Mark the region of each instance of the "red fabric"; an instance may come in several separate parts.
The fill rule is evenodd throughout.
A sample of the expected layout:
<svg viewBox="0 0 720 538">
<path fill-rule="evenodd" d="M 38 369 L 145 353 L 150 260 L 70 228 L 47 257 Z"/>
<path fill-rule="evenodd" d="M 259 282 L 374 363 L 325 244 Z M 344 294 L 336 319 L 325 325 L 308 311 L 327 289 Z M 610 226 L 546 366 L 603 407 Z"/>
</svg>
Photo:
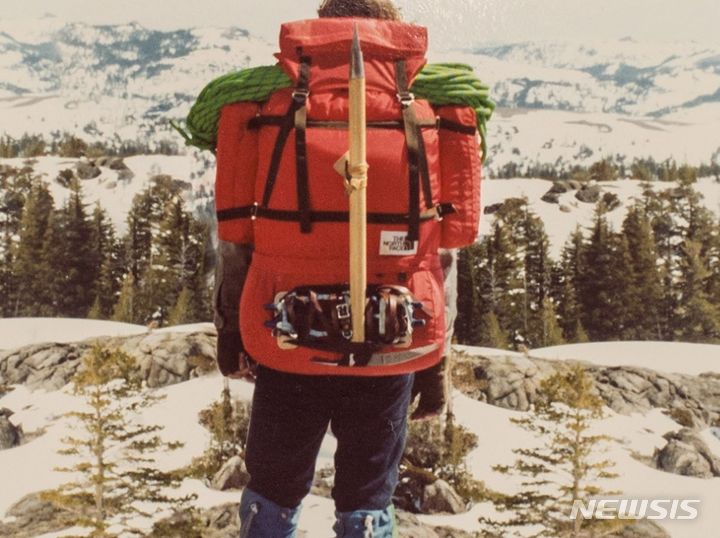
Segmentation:
<svg viewBox="0 0 720 538">
<path fill-rule="evenodd" d="M 258 113 L 259 107 L 258 103 L 237 103 L 223 107 L 218 129 L 218 141 L 216 150 L 217 166 L 215 191 L 216 195 L 215 202 L 217 211 L 250 205 L 254 202 L 255 197 L 253 189 L 258 163 L 258 131 L 247 129 L 248 121 Z M 248 219 L 235 219 L 218 223 L 218 236 L 220 240 L 243 244 L 252 244 L 254 240 L 252 222 Z"/>
<path fill-rule="evenodd" d="M 355 24 L 357 28 L 365 60 L 366 80 L 368 91 L 384 91 L 395 95 L 395 81 L 394 60 L 401 58 L 406 60 L 409 85 L 426 62 L 425 55 L 427 48 L 427 32 L 424 27 L 398 22 L 359 18 L 325 18 L 293 22 L 282 25 L 280 35 L 280 53 L 276 54 L 282 67 L 294 81 L 298 78 L 300 55 L 310 56 L 312 60 L 311 77 L 315 91 L 332 90 L 347 91 L 351 45 Z"/>
<path fill-rule="evenodd" d="M 441 357 L 445 335 L 443 276 L 437 252 L 446 226 L 468 228 L 462 217 L 444 224 L 432 219 L 421 223 L 417 254 L 391 256 L 380 254 L 380 238 L 383 231 L 407 232 L 407 225 L 367 225 L 368 283 L 406 285 L 432 314 L 424 327 L 415 329 L 412 348 L 437 344 L 437 350 L 418 359 L 394 366 L 336 367 L 311 362 L 313 358 L 338 359 L 339 355 L 302 348 L 282 350 L 265 324 L 272 317 L 265 307 L 279 293 L 302 285 L 347 283 L 349 276 L 348 223 L 313 223 L 311 234 L 301 234 L 299 223 L 247 218 L 220 223 L 220 238 L 236 242 L 254 242 L 255 250 L 240 304 L 240 324 L 245 346 L 255 360 L 274 369 L 304 374 L 376 376 L 412 372 L 434 365 Z M 426 34 L 423 28 L 406 24 L 365 19 L 324 19 L 285 24 L 281 33 L 280 63 L 292 76 L 297 77 L 298 47 L 311 58 L 310 94 L 307 104 L 308 119 L 348 121 L 348 63 L 353 24 L 358 22 L 366 66 L 367 121 L 402 120 L 402 111 L 396 95 L 395 60 L 406 58 L 409 82 L 425 62 Z M 261 202 L 279 127 L 266 125 L 258 130 L 247 130 L 247 121 L 256 115 L 284 116 L 290 106 L 292 89 L 277 91 L 265 104 L 241 103 L 225 107 L 221 115 L 218 146 L 217 209 L 245 206 Z M 368 171 L 367 207 L 369 212 L 407 214 L 409 210 L 407 150 L 403 128 L 391 129 L 368 129 L 367 147 Z M 332 167 L 348 148 L 348 130 L 310 127 L 306 131 L 309 174 L 310 206 L 312 210 L 348 211 L 348 201 L 342 177 Z M 455 179 L 447 191 L 459 205 L 467 194 L 459 170 L 467 166 L 470 146 L 466 139 L 442 139 L 435 128 L 422 128 L 434 203 L 445 202 L 441 188 L 441 169 Z M 298 207 L 296 186 L 295 137 L 294 129 L 286 142 L 269 208 L 296 211 Z M 419 120 L 435 120 L 435 112 L 426 101 L 417 101 L 414 106 Z M 461 109 L 440 113 L 464 123 L 468 113 Z M 477 201 L 463 212 L 467 217 L 480 209 Z M 461 144 L 460 150 L 452 148 L 453 140 Z M 382 352 L 403 351 L 390 348 Z"/>
<path fill-rule="evenodd" d="M 444 217 L 442 224 L 441 247 L 446 248 L 459 248 L 473 244 L 477 238 L 480 218 L 480 188 L 482 168 L 479 150 L 479 140 L 477 134 L 466 134 L 448 129 L 441 129 L 439 146 L 442 187 L 441 199 L 445 203 L 452 203 L 458 212 Z M 444 106 L 437 109 L 438 117 L 458 125 L 476 128 L 477 120 L 475 112 L 470 106 Z"/>
</svg>

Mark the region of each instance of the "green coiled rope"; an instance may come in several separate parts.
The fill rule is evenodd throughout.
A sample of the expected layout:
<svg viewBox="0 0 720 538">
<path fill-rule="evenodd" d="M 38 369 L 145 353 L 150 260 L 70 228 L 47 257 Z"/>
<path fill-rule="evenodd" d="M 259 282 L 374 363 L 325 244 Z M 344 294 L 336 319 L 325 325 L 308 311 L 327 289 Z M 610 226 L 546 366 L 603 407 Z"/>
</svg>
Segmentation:
<svg viewBox="0 0 720 538">
<path fill-rule="evenodd" d="M 212 81 L 202 90 L 186 118 L 186 130 L 172 122 L 173 127 L 186 139 L 186 144 L 205 150 L 214 151 L 216 146 L 218 123 L 222 107 L 228 104 L 241 101 L 264 101 L 275 91 L 293 86 L 292 81 L 279 66 L 260 66 L 224 75 Z M 476 112 L 478 125 L 482 138 L 483 157 L 487 154 L 486 135 L 486 126 L 496 105 L 489 99 L 489 87 L 476 78 L 471 67 L 464 64 L 439 63 L 426 65 L 414 80 L 411 90 L 417 98 L 424 99 L 435 105 L 464 105 L 473 107 Z"/>
</svg>

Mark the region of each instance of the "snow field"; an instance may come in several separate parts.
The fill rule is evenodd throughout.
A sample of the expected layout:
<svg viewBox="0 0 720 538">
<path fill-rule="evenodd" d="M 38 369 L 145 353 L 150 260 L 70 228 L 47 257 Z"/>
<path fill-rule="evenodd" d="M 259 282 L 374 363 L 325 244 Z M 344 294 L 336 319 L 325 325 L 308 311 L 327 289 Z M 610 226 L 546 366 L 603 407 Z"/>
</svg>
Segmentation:
<svg viewBox="0 0 720 538">
<path fill-rule="evenodd" d="M 627 498 L 688 498 L 701 500 L 700 517 L 695 521 L 660 522 L 676 538 L 706 538 L 715 535 L 720 523 L 720 513 L 712 508 L 720 503 L 720 479 L 703 480 L 656 471 L 634 458 L 633 453 L 648 456 L 664 445 L 663 434 L 680 427 L 659 410 L 625 416 L 608 411 L 608 417 L 598 425 L 597 431 L 617 438 L 606 455 L 617 464 L 615 470 L 621 476 L 607 483 L 609 489 L 620 489 Z M 68 458 L 56 454 L 61 438 L 72 430 L 62 414 L 79 407 L 78 399 L 64 391 L 31 392 L 19 385 L 0 400 L 0 406 L 14 410 L 12 421 L 29 433 L 44 429 L 43 434 L 21 446 L 0 452 L 0 468 L 11 487 L 0 488 L 0 515 L 27 493 L 58 486 L 70 477 L 52 469 L 68 462 Z M 454 411 L 460 423 L 478 436 L 479 446 L 469 455 L 468 464 L 473 474 L 491 489 L 511 493 L 519 487 L 519 479 L 499 474 L 492 470 L 493 465 L 513 463 L 513 448 L 532 446 L 536 440 L 527 432 L 512 424 L 509 418 L 520 417 L 521 413 L 477 402 L 456 391 L 453 396 Z M 167 397 L 146 411 L 143 422 L 164 424 L 163 439 L 185 442 L 185 447 L 167 454 L 159 463 L 164 470 L 185 466 L 208 446 L 209 434 L 197 421 L 198 412 L 219 398 L 224 383 L 220 375 L 210 375 L 156 390 Z M 713 360 L 720 357 L 720 346 L 653 342 L 619 342 L 560 346 L 532 351 L 533 355 L 557 360 L 580 359 L 599 364 L 625 364 L 693 374 L 707 370 L 720 371 Z M 305 501 L 299 528 L 314 538 L 332 538 L 333 501 L 311 495 Z M 455 515 L 420 516 L 425 523 L 478 531 L 479 516 L 501 517 L 490 503 L 480 503 L 465 514 Z M 194 492 L 199 496 L 194 505 L 203 508 L 239 501 L 239 492 L 214 492 L 197 480 L 185 480 L 180 493 Z M 49 340 L 38 328 L 46 326 L 42 320 L 0 320 L 0 334 L 6 335 L 10 326 L 17 333 L 26 325 L 24 342 L 29 344 Z M 65 323 L 65 337 L 78 340 L 96 335 L 99 326 L 85 320 L 59 320 Z M 335 440 L 327 435 L 316 464 L 318 469 L 332 464 Z M 233 395 L 243 400 L 251 400 L 253 386 L 242 381 L 230 380 Z M 472 355 L 499 356 L 514 355 L 508 351 L 458 346 L 460 350 Z M 108 335 L 125 335 L 128 327 L 108 322 L 101 329 Z M 720 456 L 720 441 L 708 430 L 701 434 L 713 451 Z M 195 325 L 161 330 L 187 332 L 208 327 Z M 67 535 L 67 532 L 47 534 L 45 538 Z"/>
</svg>

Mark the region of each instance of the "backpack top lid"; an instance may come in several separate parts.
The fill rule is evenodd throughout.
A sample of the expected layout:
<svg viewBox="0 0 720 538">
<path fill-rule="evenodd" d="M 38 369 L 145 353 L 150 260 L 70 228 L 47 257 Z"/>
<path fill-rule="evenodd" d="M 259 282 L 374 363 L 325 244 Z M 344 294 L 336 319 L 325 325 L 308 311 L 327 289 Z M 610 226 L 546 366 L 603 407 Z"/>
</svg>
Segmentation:
<svg viewBox="0 0 720 538">
<path fill-rule="evenodd" d="M 312 66 L 311 87 L 329 89 L 347 87 L 352 40 L 356 24 L 365 61 L 368 86 L 390 91 L 395 89 L 394 65 L 396 60 L 405 59 L 409 85 L 426 62 L 425 57 L 428 41 L 426 27 L 394 21 L 366 18 L 318 18 L 282 24 L 280 34 L 280 52 L 276 54 L 281 66 L 294 82 L 298 80 L 300 57 L 309 57 Z"/>
</svg>

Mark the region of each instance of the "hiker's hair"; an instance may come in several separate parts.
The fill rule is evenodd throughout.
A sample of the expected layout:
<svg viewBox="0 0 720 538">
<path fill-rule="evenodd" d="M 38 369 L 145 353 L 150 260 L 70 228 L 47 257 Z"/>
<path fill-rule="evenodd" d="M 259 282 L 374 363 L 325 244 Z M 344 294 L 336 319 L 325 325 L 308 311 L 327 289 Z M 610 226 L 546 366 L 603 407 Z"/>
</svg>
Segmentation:
<svg viewBox="0 0 720 538">
<path fill-rule="evenodd" d="M 400 21 L 402 17 L 399 9 L 392 4 L 391 0 L 324 0 L 318 10 L 318 15 L 323 18 L 330 17 L 360 17 Z"/>
</svg>

